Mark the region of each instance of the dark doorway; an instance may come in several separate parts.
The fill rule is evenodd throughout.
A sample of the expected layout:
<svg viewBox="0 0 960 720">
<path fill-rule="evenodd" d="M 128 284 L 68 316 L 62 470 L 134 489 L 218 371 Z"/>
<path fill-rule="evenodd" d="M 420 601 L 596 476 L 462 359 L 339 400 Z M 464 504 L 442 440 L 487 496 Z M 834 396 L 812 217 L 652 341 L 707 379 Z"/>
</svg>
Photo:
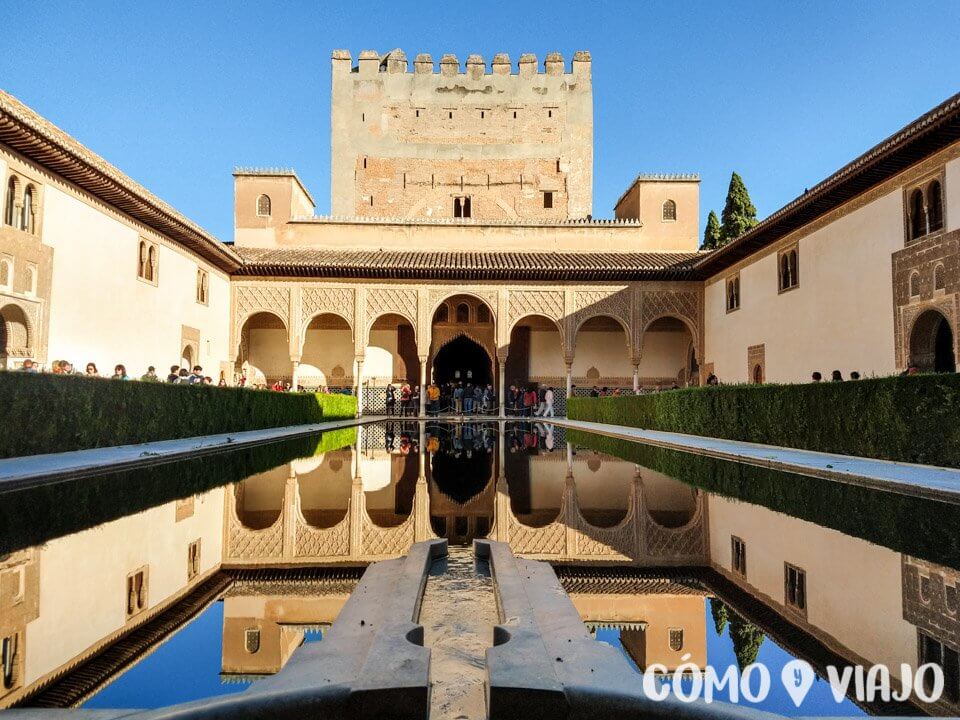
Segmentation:
<svg viewBox="0 0 960 720">
<path fill-rule="evenodd" d="M 459 336 L 442 347 L 438 352 L 433 363 L 434 381 L 439 384 L 451 382 L 460 382 L 486 385 L 492 382 L 491 360 L 486 351 L 476 342 L 465 336 Z"/>
<path fill-rule="evenodd" d="M 954 352 L 954 336 L 949 323 L 945 316 L 936 310 L 927 310 L 920 315 L 914 325 L 910 340 L 910 361 L 921 371 L 930 372 L 951 373 L 956 371 L 956 360 Z"/>
</svg>

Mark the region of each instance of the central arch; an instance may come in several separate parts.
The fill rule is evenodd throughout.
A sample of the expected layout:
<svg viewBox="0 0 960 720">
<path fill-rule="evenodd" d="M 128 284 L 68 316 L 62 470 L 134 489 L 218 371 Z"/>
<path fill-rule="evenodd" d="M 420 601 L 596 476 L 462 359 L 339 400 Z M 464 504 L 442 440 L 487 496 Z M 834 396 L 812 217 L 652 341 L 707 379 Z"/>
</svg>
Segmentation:
<svg viewBox="0 0 960 720">
<path fill-rule="evenodd" d="M 477 296 L 461 293 L 446 298 L 436 306 L 431 323 L 431 350 L 428 367 L 428 376 L 438 385 L 454 382 L 481 384 L 493 384 L 495 372 L 494 364 L 495 330 L 494 315 L 489 305 Z"/>
<path fill-rule="evenodd" d="M 486 349 L 467 335 L 460 335 L 441 346 L 433 360 L 433 378 L 435 383 L 442 385 L 452 382 L 459 382 L 485 385 L 493 383 L 492 368 L 492 361 Z"/>
<path fill-rule="evenodd" d="M 921 371 L 946 372 L 956 372 L 956 362 L 953 331 L 946 316 L 937 310 L 929 309 L 920 314 L 913 326 L 910 337 L 910 353 L 911 363 Z"/>
</svg>

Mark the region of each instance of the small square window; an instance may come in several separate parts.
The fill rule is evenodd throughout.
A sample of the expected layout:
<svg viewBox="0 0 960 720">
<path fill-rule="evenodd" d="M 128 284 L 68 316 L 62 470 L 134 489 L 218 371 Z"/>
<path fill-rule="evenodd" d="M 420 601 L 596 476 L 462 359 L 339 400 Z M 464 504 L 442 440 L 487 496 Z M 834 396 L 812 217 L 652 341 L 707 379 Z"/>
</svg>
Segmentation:
<svg viewBox="0 0 960 720">
<path fill-rule="evenodd" d="M 727 279 L 726 284 L 726 308 L 728 313 L 740 309 L 740 279 L 739 274 Z"/>
<path fill-rule="evenodd" d="M 543 194 L 543 205 L 544 209 L 552 209 L 554 206 L 554 195 L 552 191 L 545 191 Z"/>
<path fill-rule="evenodd" d="M 794 609 L 806 613 L 806 582 L 805 571 L 788 563 L 784 563 L 785 589 L 785 604 Z"/>
<path fill-rule="evenodd" d="M 742 576 L 746 577 L 746 550 L 744 540 L 735 536 L 731 536 L 731 566 L 734 572 Z"/>
<path fill-rule="evenodd" d="M 190 580 L 197 576 L 200 571 L 200 557 L 201 541 L 198 539 L 189 544 L 187 555 L 187 579 Z"/>
<path fill-rule="evenodd" d="M 126 614 L 128 618 L 133 617 L 147 608 L 148 604 L 148 568 L 145 566 L 127 575 L 126 581 Z"/>
<path fill-rule="evenodd" d="M 454 198 L 453 217 L 456 218 L 472 218 L 472 205 L 470 196 L 459 196 Z"/>
</svg>

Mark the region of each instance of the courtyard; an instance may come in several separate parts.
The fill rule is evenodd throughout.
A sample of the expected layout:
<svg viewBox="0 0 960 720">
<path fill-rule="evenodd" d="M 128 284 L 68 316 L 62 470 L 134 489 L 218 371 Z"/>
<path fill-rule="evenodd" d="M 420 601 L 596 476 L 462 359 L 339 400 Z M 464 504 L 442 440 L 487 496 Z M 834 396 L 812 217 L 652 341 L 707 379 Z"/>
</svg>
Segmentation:
<svg viewBox="0 0 960 720">
<path fill-rule="evenodd" d="M 949 4 L 794 7 L 740 1 L 728 7 L 609 3 L 542 7 L 360 4 L 325 7 L 294 1 L 264 8 L 224 5 L 18 7 L 0 73 L 0 719 L 301 718 L 496 720 L 503 718 L 759 718 L 960 715 L 960 97 L 956 87 L 958 8 Z"/>
</svg>

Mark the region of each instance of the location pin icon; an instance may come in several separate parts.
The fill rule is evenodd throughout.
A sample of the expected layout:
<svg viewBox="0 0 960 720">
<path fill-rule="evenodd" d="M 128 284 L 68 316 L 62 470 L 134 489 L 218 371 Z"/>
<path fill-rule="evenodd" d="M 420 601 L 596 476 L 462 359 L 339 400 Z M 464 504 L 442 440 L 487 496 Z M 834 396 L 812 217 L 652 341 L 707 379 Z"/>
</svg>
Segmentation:
<svg viewBox="0 0 960 720">
<path fill-rule="evenodd" d="M 781 679 L 786 690 L 797 708 L 799 708 L 814 682 L 815 674 L 811 665 L 806 661 L 799 659 L 794 659 L 784 664 L 781 674 Z"/>
</svg>

